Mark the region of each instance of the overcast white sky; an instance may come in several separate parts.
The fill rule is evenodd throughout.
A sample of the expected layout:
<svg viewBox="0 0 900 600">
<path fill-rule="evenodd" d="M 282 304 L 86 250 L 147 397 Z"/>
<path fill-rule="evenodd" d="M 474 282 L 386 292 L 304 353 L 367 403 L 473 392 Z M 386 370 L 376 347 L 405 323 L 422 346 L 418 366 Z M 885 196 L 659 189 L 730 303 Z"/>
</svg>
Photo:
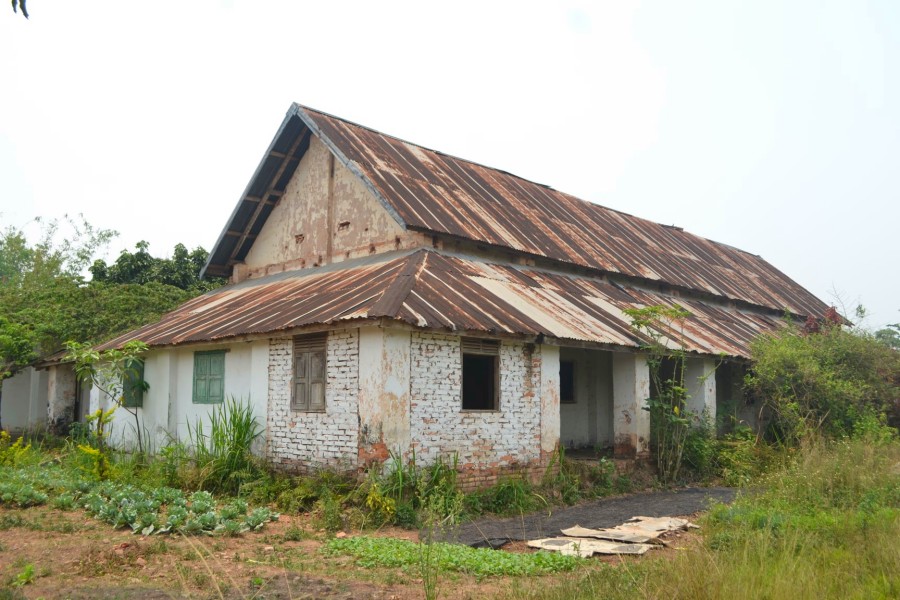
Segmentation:
<svg viewBox="0 0 900 600">
<path fill-rule="evenodd" d="M 121 231 L 107 258 L 145 238 L 154 254 L 166 256 L 177 242 L 210 249 L 293 100 L 432 148 L 503 169 L 589 200 L 758 253 L 828 303 L 836 290 L 847 305 L 865 304 L 872 328 L 900 320 L 900 2 L 894 0 L 707 2 L 418 2 L 124 1 L 29 0 L 30 21 L 0 4 L 0 225 L 24 226 L 33 216 L 54 217 L 81 211 L 92 224 Z"/>
</svg>

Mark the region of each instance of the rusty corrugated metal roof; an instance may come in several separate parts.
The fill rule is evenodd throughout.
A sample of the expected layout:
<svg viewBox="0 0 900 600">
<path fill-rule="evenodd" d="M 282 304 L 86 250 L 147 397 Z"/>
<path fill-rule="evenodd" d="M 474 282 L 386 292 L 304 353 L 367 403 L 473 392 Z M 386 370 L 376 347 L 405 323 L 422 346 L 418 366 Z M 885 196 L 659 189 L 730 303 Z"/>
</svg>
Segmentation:
<svg viewBox="0 0 900 600">
<path fill-rule="evenodd" d="M 682 340 L 689 351 L 712 355 L 749 356 L 748 344 L 759 332 L 772 331 L 782 326 L 778 318 L 741 310 L 727 303 L 670 296 L 614 283 L 602 277 L 579 276 L 558 271 L 508 265 L 421 249 L 414 252 L 384 254 L 316 269 L 291 271 L 222 288 L 190 301 L 155 323 L 105 343 L 101 348 L 114 347 L 137 338 L 152 346 L 220 340 L 251 334 L 266 333 L 344 321 L 389 318 L 423 328 L 468 332 L 536 336 L 635 348 L 647 341 L 630 329 L 630 320 L 622 311 L 627 308 L 678 303 L 693 314 L 684 323 L 683 330 L 665 332 L 670 339 Z"/>
<path fill-rule="evenodd" d="M 671 227 L 597 205 L 501 171 L 431 150 L 312 109 L 294 104 L 210 257 L 206 270 L 213 274 L 229 274 L 230 264 L 243 259 L 271 209 L 259 197 L 275 203 L 305 147 L 306 129 L 319 137 L 351 171 L 358 175 L 398 222 L 411 229 L 454 236 L 599 270 L 732 299 L 779 311 L 786 309 L 799 316 L 821 315 L 828 306 L 760 257 Z"/>
</svg>

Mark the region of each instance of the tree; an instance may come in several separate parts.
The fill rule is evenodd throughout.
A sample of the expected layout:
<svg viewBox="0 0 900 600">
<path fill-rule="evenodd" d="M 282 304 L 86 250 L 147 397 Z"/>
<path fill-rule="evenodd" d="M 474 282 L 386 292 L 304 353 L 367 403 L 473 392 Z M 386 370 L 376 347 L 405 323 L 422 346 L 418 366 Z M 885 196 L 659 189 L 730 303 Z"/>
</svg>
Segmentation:
<svg viewBox="0 0 900 600">
<path fill-rule="evenodd" d="M 900 323 L 896 324 L 889 324 L 884 328 L 874 332 L 874 338 L 895 350 L 900 350 Z"/>
<path fill-rule="evenodd" d="M 6 227 L 0 234 L 0 306 L 3 311 L 0 318 L 0 381 L 20 367 L 34 360 L 37 356 L 50 353 L 58 349 L 69 336 L 78 334 L 79 325 L 74 319 L 81 303 L 78 298 L 83 281 L 81 275 L 94 254 L 106 246 L 115 235 L 115 231 L 94 228 L 79 215 L 75 217 L 64 216 L 62 223 L 67 227 L 66 235 L 59 241 L 60 220 L 43 221 L 36 219 L 41 228 L 40 240 L 33 245 L 29 243 L 23 231 L 14 227 Z"/>
<path fill-rule="evenodd" d="M 26 6 L 26 0 L 11 0 L 12 8 L 15 14 L 17 10 L 21 10 L 21 14 L 27 19 L 29 16 Z"/>
<path fill-rule="evenodd" d="M 66 359 L 74 362 L 76 376 L 81 380 L 89 383 L 112 401 L 116 408 L 122 408 L 131 414 L 134 420 L 138 451 L 141 455 L 145 452 L 142 430 L 137 407 L 126 404 L 126 394 L 128 390 L 128 384 L 141 386 L 141 391 L 146 391 L 148 387 L 140 375 L 142 362 L 141 356 L 148 350 L 147 345 L 139 341 L 127 342 L 121 349 L 112 349 L 101 352 L 95 351 L 89 343 L 68 342 Z M 101 428 L 98 434 L 102 452 L 102 429 L 104 412 L 102 406 L 98 411 L 98 424 Z"/>
<path fill-rule="evenodd" d="M 677 304 L 673 306 L 657 305 L 623 310 L 631 318 L 631 327 L 649 341 L 642 346 L 646 352 L 651 385 L 646 411 L 650 411 L 651 427 L 658 476 L 664 485 L 676 481 L 681 471 L 686 439 L 689 433 L 692 419 L 702 415 L 691 415 L 686 411 L 687 391 L 685 380 L 685 368 L 686 350 L 683 345 L 685 320 L 691 316 L 690 312 Z"/>
<path fill-rule="evenodd" d="M 179 243 L 172 259 L 157 259 L 148 254 L 146 243 L 139 244 L 135 253 L 123 252 L 119 261 L 108 267 L 94 257 L 117 235 L 114 231 L 93 228 L 81 215 L 76 218 L 65 217 L 62 221 L 39 221 L 42 229 L 39 241 L 31 245 L 20 228 L 8 227 L 0 231 L 0 360 L 0 381 L 37 358 L 59 351 L 67 341 L 96 343 L 155 320 L 191 297 L 220 284 L 222 280 L 200 281 L 198 275 L 208 253 L 200 247 L 190 253 Z M 88 283 L 83 276 L 89 264 L 96 278 Z M 60 228 L 63 224 L 66 230 L 63 236 Z"/>
<path fill-rule="evenodd" d="M 171 258 L 155 258 L 148 251 L 149 243 L 145 241 L 137 242 L 134 253 L 124 249 L 114 263 L 109 265 L 103 260 L 96 260 L 89 269 L 95 282 L 126 284 L 143 284 L 155 282 L 195 293 L 201 293 L 219 287 L 224 283 L 224 279 L 214 278 L 201 281 L 199 274 L 207 259 L 208 253 L 200 246 L 189 252 L 183 244 L 176 244 Z"/>
</svg>

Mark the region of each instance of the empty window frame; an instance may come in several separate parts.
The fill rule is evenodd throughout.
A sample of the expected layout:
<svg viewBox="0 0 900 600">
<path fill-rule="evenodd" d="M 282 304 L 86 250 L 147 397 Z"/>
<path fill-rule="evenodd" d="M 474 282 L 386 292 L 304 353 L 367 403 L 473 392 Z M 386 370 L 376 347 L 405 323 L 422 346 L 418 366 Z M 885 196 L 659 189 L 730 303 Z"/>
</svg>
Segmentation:
<svg viewBox="0 0 900 600">
<path fill-rule="evenodd" d="M 575 392 L 575 362 L 571 360 L 561 360 L 559 373 L 560 389 L 560 402 L 573 404 L 576 403 Z"/>
<path fill-rule="evenodd" d="M 291 404 L 291 409 L 300 411 L 321 412 L 325 411 L 326 369 L 326 346 L 327 334 L 299 336 L 294 338 L 293 369 L 293 386 Z"/>
<path fill-rule="evenodd" d="M 225 350 L 218 351 L 199 351 L 194 353 L 193 385 L 192 402 L 196 404 L 213 404 L 222 403 L 224 399 Z"/>
<path fill-rule="evenodd" d="M 500 342 L 496 341 L 468 338 L 462 338 L 461 342 L 462 364 L 462 410 L 499 410 L 499 354 Z"/>
<path fill-rule="evenodd" d="M 148 386 L 144 380 L 144 364 L 143 360 L 137 359 L 130 359 L 125 366 L 125 372 L 123 377 L 122 406 L 126 408 L 135 408 L 143 406 L 143 393 Z"/>
</svg>

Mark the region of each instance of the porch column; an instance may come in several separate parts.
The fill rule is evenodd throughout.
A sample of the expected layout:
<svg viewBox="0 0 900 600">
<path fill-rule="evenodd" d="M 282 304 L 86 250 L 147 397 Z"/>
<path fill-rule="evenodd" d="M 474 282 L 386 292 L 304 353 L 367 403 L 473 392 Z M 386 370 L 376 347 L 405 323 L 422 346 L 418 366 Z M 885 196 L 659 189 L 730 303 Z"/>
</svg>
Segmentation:
<svg viewBox="0 0 900 600">
<path fill-rule="evenodd" d="M 709 427 L 714 426 L 716 419 L 716 388 L 715 371 L 716 365 L 714 359 L 702 358 L 687 358 L 685 365 L 685 384 L 688 396 L 686 404 L 687 410 L 694 415 L 696 426 L 704 426 Z"/>
<path fill-rule="evenodd" d="M 613 353 L 613 408 L 614 418 L 613 427 L 615 456 L 623 458 L 637 458 L 646 457 L 649 453 L 650 427 L 650 412 L 643 409 L 650 394 L 650 379 L 646 356 L 639 353 Z"/>
<path fill-rule="evenodd" d="M 74 411 L 76 388 L 76 378 L 72 364 L 59 364 L 49 367 L 48 382 L 48 426 L 51 432 L 60 435 L 68 435 L 69 427 L 75 418 Z"/>
<path fill-rule="evenodd" d="M 559 377 L 560 363 L 560 347 L 543 344 L 540 346 L 541 366 L 540 405 L 541 409 L 541 440 L 540 438 L 542 460 L 549 460 L 550 455 L 556 450 L 560 440 L 560 381 Z"/>
<path fill-rule="evenodd" d="M 360 427 L 359 432 L 358 463 L 360 467 L 387 462 L 391 453 L 398 453 L 408 461 L 411 442 L 410 399 L 411 372 L 410 361 L 410 331 L 378 327 L 362 327 L 359 336 L 359 394 L 358 415 Z"/>
</svg>

